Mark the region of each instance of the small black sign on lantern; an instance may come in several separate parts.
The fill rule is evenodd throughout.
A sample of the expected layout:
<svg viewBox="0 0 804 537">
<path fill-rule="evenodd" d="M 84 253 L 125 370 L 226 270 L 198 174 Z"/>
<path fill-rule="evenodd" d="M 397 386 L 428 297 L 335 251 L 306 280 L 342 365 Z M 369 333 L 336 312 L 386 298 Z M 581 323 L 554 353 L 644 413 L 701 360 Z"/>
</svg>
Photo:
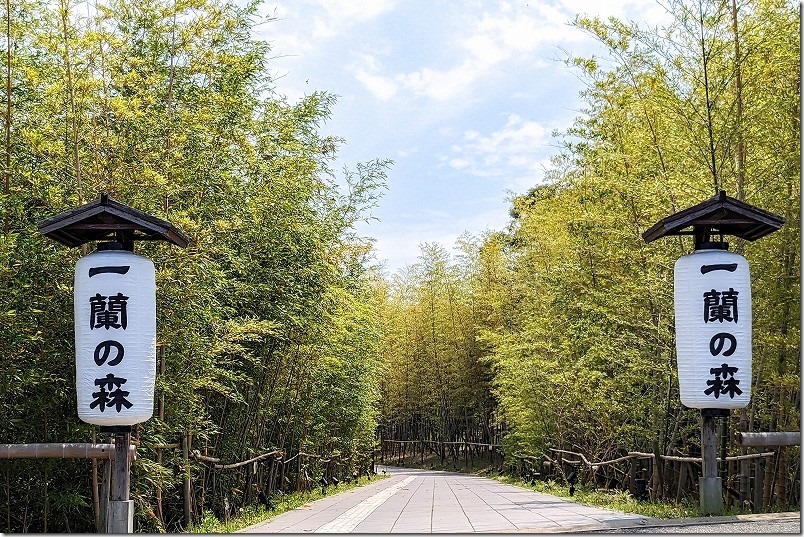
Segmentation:
<svg viewBox="0 0 804 537">
<path fill-rule="evenodd" d="M 165 241 L 184 248 L 191 240 L 168 222 L 113 200 L 106 194 L 101 194 L 98 199 L 40 222 L 37 227 L 43 235 L 69 247 L 76 247 L 91 242 L 98 242 L 97 251 L 82 258 L 76 263 L 74 291 L 77 407 L 79 419 L 100 426 L 100 431 L 115 434 L 115 459 L 114 482 L 107 520 L 107 528 L 110 533 L 133 533 L 133 502 L 129 497 L 130 467 L 129 451 L 131 426 L 149 420 L 153 412 L 156 352 L 155 270 L 151 260 L 133 253 L 135 240 Z"/>
<path fill-rule="evenodd" d="M 721 190 L 717 195 L 699 204 L 665 218 L 643 233 L 643 239 L 648 242 L 670 235 L 690 235 L 694 237 L 694 253 L 681 258 L 676 262 L 674 272 L 674 299 L 677 361 L 681 401 L 686 407 L 702 409 L 702 476 L 700 482 L 700 502 L 702 514 L 723 514 L 721 479 L 717 476 L 716 453 L 716 418 L 729 416 L 730 409 L 746 407 L 750 401 L 752 373 L 751 292 L 749 267 L 745 258 L 728 250 L 728 244 L 722 239 L 726 234 L 753 241 L 779 229 L 785 222 L 781 217 L 730 197 Z"/>
</svg>

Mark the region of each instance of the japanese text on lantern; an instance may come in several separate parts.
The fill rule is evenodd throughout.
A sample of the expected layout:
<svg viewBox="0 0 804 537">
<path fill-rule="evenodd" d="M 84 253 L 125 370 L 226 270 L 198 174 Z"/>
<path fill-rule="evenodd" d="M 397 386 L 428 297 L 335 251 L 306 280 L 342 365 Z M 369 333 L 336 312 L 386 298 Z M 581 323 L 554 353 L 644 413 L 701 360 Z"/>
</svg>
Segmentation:
<svg viewBox="0 0 804 537">
<path fill-rule="evenodd" d="M 729 286 L 728 290 L 720 290 L 712 289 L 703 293 L 703 323 L 732 323 L 736 326 L 739 320 L 738 297 L 739 293 Z M 712 367 L 709 371 L 712 376 L 706 383 L 708 387 L 704 390 L 704 394 L 718 399 L 722 395 L 727 395 L 732 399 L 737 395 L 741 395 L 743 391 L 739 388 L 740 380 L 734 378 L 739 369 L 724 362 L 718 367 Z M 712 356 L 730 357 L 737 349 L 737 339 L 731 332 L 723 331 L 712 336 L 709 342 L 709 351 Z M 714 271 L 722 270 L 733 272 L 736 268 L 736 264 L 718 264 L 716 265 L 703 265 L 700 270 L 702 274 Z"/>
<path fill-rule="evenodd" d="M 98 293 L 88 299 L 90 311 L 89 320 L 90 330 L 126 330 L 128 325 L 127 306 L 129 297 L 119 292 L 113 295 L 105 296 Z M 93 400 L 89 405 L 90 410 L 97 408 L 101 413 L 107 408 L 114 408 L 119 414 L 123 407 L 130 409 L 133 405 L 127 398 L 130 392 L 123 389 L 123 385 L 127 382 L 126 378 L 118 377 L 113 373 L 108 373 L 103 377 L 94 379 L 94 385 L 98 390 L 92 393 Z M 116 366 L 123 361 L 125 353 L 124 346 L 118 341 L 114 339 L 107 339 L 97 344 L 93 356 L 96 366 Z M 94 267 L 89 270 L 89 277 L 103 273 L 124 274 L 128 273 L 129 266 L 122 267 Z"/>
</svg>

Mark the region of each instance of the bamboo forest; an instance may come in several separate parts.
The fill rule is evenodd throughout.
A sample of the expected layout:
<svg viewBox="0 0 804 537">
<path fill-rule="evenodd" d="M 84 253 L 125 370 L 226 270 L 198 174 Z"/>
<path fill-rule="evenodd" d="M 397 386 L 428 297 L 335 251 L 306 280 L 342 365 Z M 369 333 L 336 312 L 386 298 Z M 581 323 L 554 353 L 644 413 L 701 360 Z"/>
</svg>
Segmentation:
<svg viewBox="0 0 804 537">
<path fill-rule="evenodd" d="M 216 0 L 98 0 L 93 2 L 4 0 L 2 22 L 0 137 L 3 174 L 0 233 L 0 444 L 105 442 L 109 437 L 77 416 L 72 270 L 94 247 L 67 248 L 41 236 L 38 223 L 96 199 L 102 194 L 173 224 L 191 239 L 186 249 L 141 240 L 135 249 L 156 266 L 157 358 L 153 417 L 131 429 L 137 455 L 130 470 L 135 532 L 182 532 L 209 513 L 221 520 L 269 495 L 316 487 L 319 476 L 371 477 L 379 461 L 450 469 L 484 465 L 496 472 L 544 472 L 563 457 L 602 462 L 642 452 L 650 498 L 676 502 L 695 495 L 698 469 L 671 458 L 701 457 L 700 410 L 682 406 L 679 394 L 673 301 L 673 263 L 694 250 L 691 237 L 674 236 L 646 244 L 642 234 L 661 219 L 723 192 L 785 219 L 781 229 L 755 242 L 730 237 L 728 246 L 751 263 L 753 358 L 750 404 L 720 422 L 718 457 L 745 455 L 735 432 L 800 431 L 800 7 L 788 0 L 669 0 L 673 23 L 660 29 L 612 18 L 578 17 L 571 23 L 604 48 L 612 61 L 568 55 L 563 68 L 583 80 L 582 108 L 571 127 L 553 134 L 553 154 L 542 182 L 510 197 L 508 225 L 496 230 L 469 230 L 453 244 L 422 242 L 417 261 L 392 274 L 383 268 L 362 226 L 394 184 L 394 162 L 385 155 L 338 170 L 337 153 L 349 140 L 324 133 L 338 97 L 321 87 L 294 101 L 275 91 L 270 44 L 254 37 L 257 4 Z M 110 464 L 103 459 L 0 459 L 0 532 L 97 532 Z M 800 509 L 800 446 L 781 447 L 760 461 L 722 463 L 727 502 L 744 512 Z M 628 491 L 629 462 L 605 474 Z M 740 480 L 747 471 L 760 493 L 747 501 Z M 595 486 L 596 473 L 582 464 L 579 484 Z"/>
</svg>

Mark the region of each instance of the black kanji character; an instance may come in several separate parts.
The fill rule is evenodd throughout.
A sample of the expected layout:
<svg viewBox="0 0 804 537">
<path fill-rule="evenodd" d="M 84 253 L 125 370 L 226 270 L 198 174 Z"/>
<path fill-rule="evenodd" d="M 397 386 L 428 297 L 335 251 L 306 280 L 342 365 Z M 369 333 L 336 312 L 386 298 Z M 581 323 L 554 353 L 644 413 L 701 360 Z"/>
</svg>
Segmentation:
<svg viewBox="0 0 804 537">
<path fill-rule="evenodd" d="M 730 346 L 726 351 L 722 352 L 722 356 L 731 356 L 735 351 L 738 344 L 734 335 L 727 333 L 717 333 L 710 340 L 709 346 L 711 355 L 716 356 L 720 354 L 724 347 L 727 340 L 730 342 Z"/>
<path fill-rule="evenodd" d="M 99 391 L 92 394 L 95 399 L 90 405 L 90 408 L 98 407 L 102 413 L 106 407 L 116 407 L 118 414 L 123 407 L 130 408 L 134 405 L 126 399 L 130 392 L 122 390 L 120 387 L 128 381 L 124 378 L 119 378 L 110 373 L 103 378 L 95 379 L 94 384 L 99 386 Z M 113 391 L 107 393 L 107 388 Z"/>
<path fill-rule="evenodd" d="M 703 293 L 704 303 L 704 322 L 710 322 L 718 321 L 722 323 L 724 320 L 728 322 L 737 322 L 738 318 L 737 299 L 738 291 L 734 291 L 732 287 L 727 291 L 719 292 L 714 289 Z"/>
<path fill-rule="evenodd" d="M 98 344 L 94 352 L 94 361 L 99 366 L 103 365 L 109 357 L 112 348 L 116 348 L 116 356 L 112 360 L 108 362 L 108 366 L 116 366 L 121 362 L 124 356 L 124 349 L 123 345 L 116 341 L 112 340 L 107 340 Z"/>
<path fill-rule="evenodd" d="M 739 395 L 743 392 L 737 385 L 741 382 L 733 377 L 738 370 L 740 368 L 723 363 L 720 368 L 710 368 L 710 374 L 715 375 L 715 379 L 707 381 L 708 388 L 704 391 L 704 395 L 713 395 L 717 399 L 722 394 L 728 394 L 733 399 L 735 395 Z"/>
<path fill-rule="evenodd" d="M 99 328 L 122 328 L 125 330 L 127 326 L 127 301 L 129 297 L 119 292 L 116 295 L 107 297 L 98 293 L 89 299 L 91 307 L 90 314 L 90 329 Z"/>
<path fill-rule="evenodd" d="M 125 274 L 129 272 L 130 266 L 105 266 L 103 267 L 93 267 L 89 269 L 88 274 L 90 278 L 98 274 L 110 273 L 119 274 Z"/>
<path fill-rule="evenodd" d="M 713 271 L 722 270 L 733 272 L 737 269 L 737 263 L 730 264 L 721 264 L 705 265 L 701 266 L 700 270 L 701 274 L 706 274 Z"/>
</svg>

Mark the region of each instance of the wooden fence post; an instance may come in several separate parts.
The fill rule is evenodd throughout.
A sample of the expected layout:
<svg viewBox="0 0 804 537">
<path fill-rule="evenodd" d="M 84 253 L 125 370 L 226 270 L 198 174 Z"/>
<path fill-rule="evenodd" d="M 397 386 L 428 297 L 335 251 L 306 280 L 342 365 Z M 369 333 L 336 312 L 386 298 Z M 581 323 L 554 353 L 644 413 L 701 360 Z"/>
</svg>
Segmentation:
<svg viewBox="0 0 804 537">
<path fill-rule="evenodd" d="M 638 458 L 633 458 L 628 462 L 630 462 L 629 475 L 629 491 L 632 496 L 636 494 L 636 483 L 639 460 Z"/>
<path fill-rule="evenodd" d="M 653 462 L 653 471 L 655 478 L 654 488 L 657 499 L 664 496 L 664 471 L 663 473 L 664 465 L 662 459 L 661 460 L 660 444 L 658 436 L 652 441 L 652 450 L 654 455 Z"/>
<path fill-rule="evenodd" d="M 764 512 L 764 489 L 766 458 L 760 458 L 755 465 L 755 471 L 753 493 L 754 510 L 761 512 Z"/>
<path fill-rule="evenodd" d="M 778 452 L 771 461 L 769 469 L 767 462 L 764 466 L 763 478 L 763 498 L 762 502 L 763 510 L 769 508 L 772 488 L 772 480 L 774 472 Z"/>
<path fill-rule="evenodd" d="M 687 478 L 687 463 L 683 461 L 680 461 L 679 476 L 676 493 L 676 497 L 675 499 L 677 503 L 681 502 L 683 495 L 684 488 L 686 484 Z"/>
</svg>

